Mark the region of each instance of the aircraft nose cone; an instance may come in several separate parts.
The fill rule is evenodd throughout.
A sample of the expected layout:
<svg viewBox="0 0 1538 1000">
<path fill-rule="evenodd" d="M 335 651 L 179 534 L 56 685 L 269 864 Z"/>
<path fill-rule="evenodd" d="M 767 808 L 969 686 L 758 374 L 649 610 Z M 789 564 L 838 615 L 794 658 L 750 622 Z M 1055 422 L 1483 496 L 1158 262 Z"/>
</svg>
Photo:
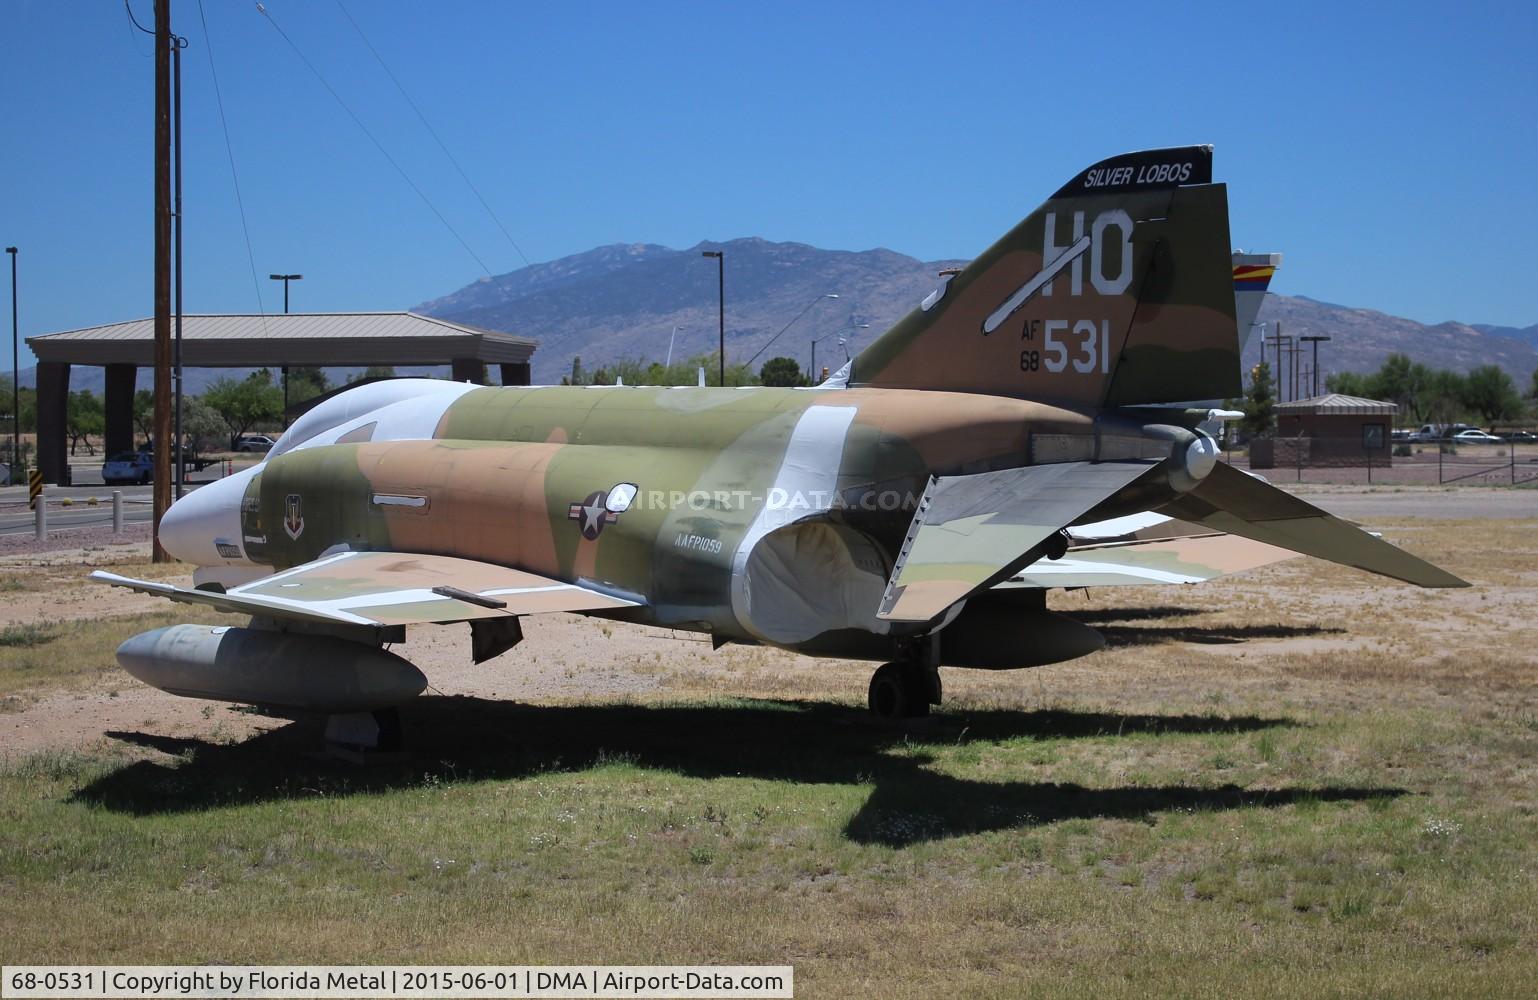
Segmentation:
<svg viewBox="0 0 1538 1000">
<path fill-rule="evenodd" d="M 159 531 L 160 543 L 174 558 L 200 566 L 251 564 L 244 554 L 241 528 L 240 507 L 248 484 L 258 470 L 254 467 L 196 489 L 173 504 L 161 520 Z"/>
</svg>

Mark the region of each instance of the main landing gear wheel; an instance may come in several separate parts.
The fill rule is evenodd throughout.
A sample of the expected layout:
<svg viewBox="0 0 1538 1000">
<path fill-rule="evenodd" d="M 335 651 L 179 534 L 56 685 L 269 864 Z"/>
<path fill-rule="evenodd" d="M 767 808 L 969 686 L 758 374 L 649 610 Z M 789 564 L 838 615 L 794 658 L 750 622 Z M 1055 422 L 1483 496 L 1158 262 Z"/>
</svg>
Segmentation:
<svg viewBox="0 0 1538 1000">
<path fill-rule="evenodd" d="M 879 718 L 889 720 L 928 716 L 932 697 L 931 684 L 917 664 L 903 662 L 890 662 L 877 669 L 870 682 L 868 703 L 871 712 Z"/>
</svg>

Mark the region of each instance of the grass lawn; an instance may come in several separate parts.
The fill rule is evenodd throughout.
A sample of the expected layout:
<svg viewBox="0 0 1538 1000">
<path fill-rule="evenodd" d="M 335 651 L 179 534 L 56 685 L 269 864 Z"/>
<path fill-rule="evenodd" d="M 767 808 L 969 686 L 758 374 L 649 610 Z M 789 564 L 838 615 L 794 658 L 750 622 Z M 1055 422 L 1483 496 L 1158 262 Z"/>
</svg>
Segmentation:
<svg viewBox="0 0 1538 1000">
<path fill-rule="evenodd" d="M 79 750 L 3 755 L 0 789 L 0 959 L 7 963 L 269 963 L 794 964 L 799 996 L 1514 995 L 1538 993 L 1538 620 L 1538 522 L 1416 523 L 1388 535 L 1482 585 L 1476 591 L 1422 593 L 1302 559 L 1223 585 L 1053 596 L 1052 605 L 1104 628 L 1111 647 L 1083 661 L 1011 675 L 946 671 L 947 705 L 933 718 L 906 728 L 869 722 L 860 703 L 869 666 L 810 661 L 769 650 L 733 648 L 676 661 L 615 651 L 616 664 L 660 678 L 656 693 L 533 704 L 478 697 L 423 697 L 403 712 L 413 754 L 407 765 L 359 769 L 312 758 L 318 728 L 297 723 L 247 739 L 165 737 L 146 727 Z M 109 639 L 80 627 L 80 648 L 0 644 L 0 658 L 55 647 L 82 661 L 15 687 L 29 697 L 111 660 Z"/>
</svg>

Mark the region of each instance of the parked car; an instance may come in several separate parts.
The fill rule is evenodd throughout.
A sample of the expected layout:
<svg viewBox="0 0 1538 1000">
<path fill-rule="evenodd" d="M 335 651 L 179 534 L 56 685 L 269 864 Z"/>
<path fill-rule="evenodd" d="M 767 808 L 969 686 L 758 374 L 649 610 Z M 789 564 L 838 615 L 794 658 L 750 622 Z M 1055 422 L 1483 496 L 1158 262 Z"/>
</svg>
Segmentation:
<svg viewBox="0 0 1538 1000">
<path fill-rule="evenodd" d="M 1475 430 L 1474 426 L 1464 423 L 1429 423 L 1424 425 L 1412 436 L 1412 440 L 1419 442 L 1433 442 L 1441 440 L 1451 440 L 1459 433 L 1466 430 Z"/>
<path fill-rule="evenodd" d="M 239 452 L 268 452 L 277 442 L 267 435 L 255 434 L 253 435 L 244 435 L 238 439 L 234 451 Z"/>
<path fill-rule="evenodd" d="M 153 454 L 146 451 L 121 453 L 109 457 L 102 467 L 103 482 L 108 485 L 128 483 L 147 484 L 153 480 Z"/>
<path fill-rule="evenodd" d="M 1477 429 L 1458 431 L 1452 438 L 1455 443 L 1464 444 L 1500 444 L 1505 442 L 1502 438 Z"/>
</svg>

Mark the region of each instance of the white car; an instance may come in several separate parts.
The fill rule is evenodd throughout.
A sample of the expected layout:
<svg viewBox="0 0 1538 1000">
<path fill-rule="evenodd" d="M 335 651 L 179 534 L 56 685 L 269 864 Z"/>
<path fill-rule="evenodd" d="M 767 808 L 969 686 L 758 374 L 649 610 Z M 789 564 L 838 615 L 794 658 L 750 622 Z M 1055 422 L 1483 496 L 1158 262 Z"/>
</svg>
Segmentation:
<svg viewBox="0 0 1538 1000">
<path fill-rule="evenodd" d="M 1480 430 L 1463 430 L 1454 435 L 1452 439 L 1455 443 L 1470 444 L 1500 444 L 1505 443 L 1503 439 L 1499 437 Z"/>
</svg>

